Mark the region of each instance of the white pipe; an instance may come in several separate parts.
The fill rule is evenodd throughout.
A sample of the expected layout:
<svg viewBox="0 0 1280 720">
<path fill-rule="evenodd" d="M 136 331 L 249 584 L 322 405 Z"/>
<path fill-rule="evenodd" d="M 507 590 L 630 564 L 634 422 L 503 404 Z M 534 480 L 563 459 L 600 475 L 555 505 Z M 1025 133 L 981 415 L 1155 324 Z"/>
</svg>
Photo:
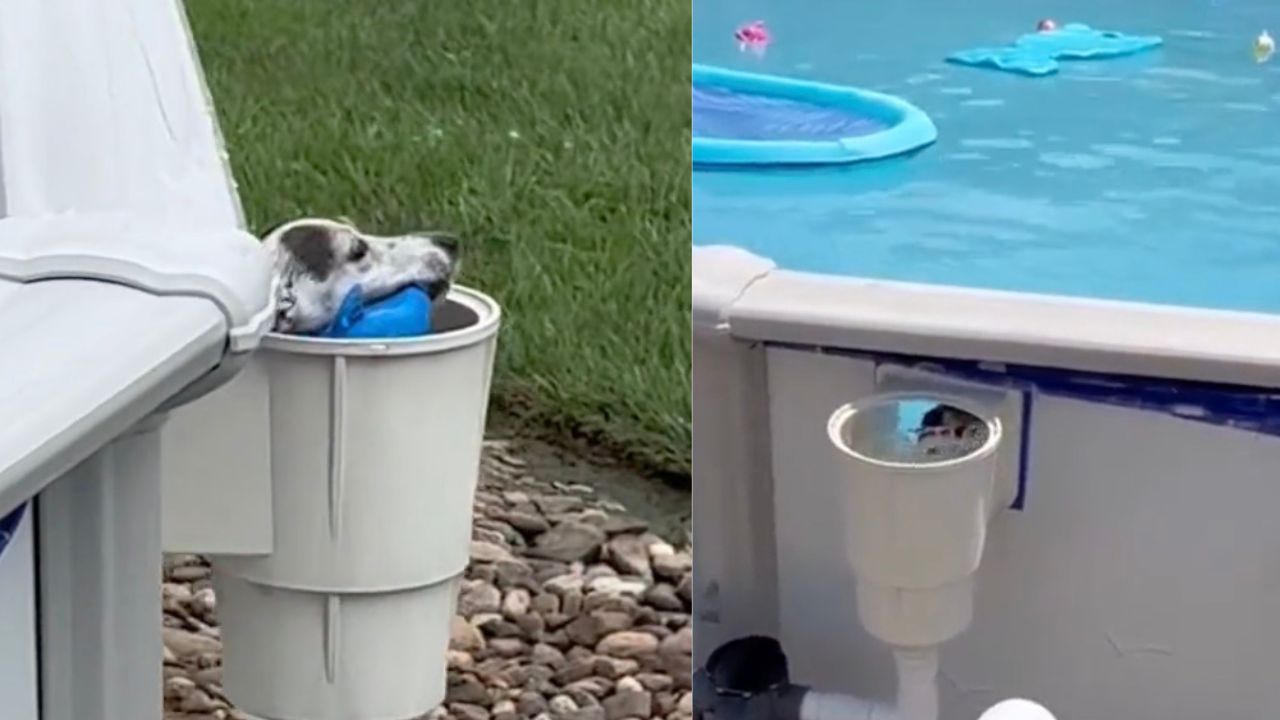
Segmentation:
<svg viewBox="0 0 1280 720">
<path fill-rule="evenodd" d="M 800 708 L 800 720 L 938 720 L 938 691 L 937 687 L 938 653 L 936 648 L 918 649 L 895 649 L 894 653 L 898 676 L 897 702 L 895 707 L 844 694 L 810 691 L 805 695 Z"/>
<path fill-rule="evenodd" d="M 1044 707 L 1033 701 L 1022 699 L 1010 699 L 1001 702 L 990 708 L 978 720 L 1055 720 L 1054 716 Z"/>
<path fill-rule="evenodd" d="M 800 710 L 800 720 L 894 720 L 894 710 L 887 705 L 866 700 L 850 695 L 813 691 L 809 691 L 803 699 Z"/>
<path fill-rule="evenodd" d="M 938 688 L 937 683 L 939 661 L 938 650 L 932 647 L 921 649 L 895 649 L 894 654 L 898 677 L 897 707 L 896 720 L 938 720 L 939 714 Z"/>
</svg>

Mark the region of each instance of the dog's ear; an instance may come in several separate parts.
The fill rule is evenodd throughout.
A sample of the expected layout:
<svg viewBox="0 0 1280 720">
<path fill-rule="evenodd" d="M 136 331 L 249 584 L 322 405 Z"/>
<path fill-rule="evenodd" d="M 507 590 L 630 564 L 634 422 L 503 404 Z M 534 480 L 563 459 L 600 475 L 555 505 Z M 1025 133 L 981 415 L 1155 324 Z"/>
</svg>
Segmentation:
<svg viewBox="0 0 1280 720">
<path fill-rule="evenodd" d="M 427 235 L 435 245 L 440 248 L 450 256 L 450 259 L 455 261 L 459 259 L 461 242 L 459 236 L 449 232 L 432 232 Z"/>
<path fill-rule="evenodd" d="M 316 225 L 300 225 L 287 231 L 280 237 L 279 244 L 299 265 L 307 274 L 317 280 L 323 280 L 329 277 L 337 262 L 334 251 L 334 245 L 327 229 Z"/>
<path fill-rule="evenodd" d="M 931 408 L 922 416 L 921 423 L 921 428 L 939 428 L 945 426 L 948 409 L 945 405 L 939 404 Z"/>
<path fill-rule="evenodd" d="M 369 244 L 364 238 L 354 235 L 351 239 L 351 245 L 349 250 L 348 259 L 355 262 L 359 262 L 365 259 L 369 252 Z"/>
</svg>

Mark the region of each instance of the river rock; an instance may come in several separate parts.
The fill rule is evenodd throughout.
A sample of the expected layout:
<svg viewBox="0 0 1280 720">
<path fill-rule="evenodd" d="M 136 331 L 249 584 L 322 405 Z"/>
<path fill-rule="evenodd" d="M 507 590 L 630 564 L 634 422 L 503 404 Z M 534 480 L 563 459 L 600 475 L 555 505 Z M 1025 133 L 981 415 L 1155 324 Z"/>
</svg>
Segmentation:
<svg viewBox="0 0 1280 720">
<path fill-rule="evenodd" d="M 621 534 L 609 540 L 606 546 L 610 563 L 619 573 L 646 578 L 652 578 L 648 547 L 638 535 Z"/>
<path fill-rule="evenodd" d="M 650 718 L 652 709 L 652 695 L 648 691 L 640 690 L 625 690 L 619 689 L 615 694 L 603 700 L 602 704 L 607 720 L 623 720 L 627 718 Z"/>
<path fill-rule="evenodd" d="M 484 707 L 467 703 L 450 703 L 449 708 L 452 715 L 458 720 L 490 720 L 490 712 Z"/>
<path fill-rule="evenodd" d="M 609 694 L 613 687 L 613 683 L 603 678 L 597 677 L 588 677 L 568 684 L 565 689 L 572 695 L 575 690 L 589 696 L 594 699 L 602 698 Z M 580 706 L 584 706 L 596 703 L 585 703 L 574 696 L 576 701 L 578 701 Z"/>
<path fill-rule="evenodd" d="M 451 681 L 447 688 L 446 701 L 450 703 L 462 703 L 478 705 L 487 707 L 492 704 L 492 698 L 486 686 L 476 676 L 467 674 L 459 676 L 456 682 Z"/>
<path fill-rule="evenodd" d="M 520 656 L 524 654 L 527 647 L 524 641 L 515 637 L 499 637 L 488 640 L 488 648 L 490 653 L 504 658 L 512 658 Z"/>
<path fill-rule="evenodd" d="M 599 593 L 611 596 L 625 596 L 639 597 L 649 588 L 644 579 L 621 577 L 604 576 L 595 578 L 587 584 L 588 593 Z"/>
<path fill-rule="evenodd" d="M 500 609 L 502 597 L 501 592 L 493 585 L 483 582 L 478 582 L 473 584 L 460 595 L 458 603 L 458 612 L 464 616 L 469 618 L 475 615 L 485 613 L 497 613 Z"/>
<path fill-rule="evenodd" d="M 478 520 L 472 531 L 473 542 L 481 542 L 486 543 L 495 547 L 502 548 L 508 541 L 505 534 L 500 530 L 497 524 L 490 521 Z M 474 555 L 477 549 L 473 544 L 471 551 Z"/>
<path fill-rule="evenodd" d="M 654 608 L 660 610 L 677 612 L 684 609 L 684 605 L 675 588 L 665 583 L 659 583 L 648 588 L 645 592 L 643 598 L 644 602 Z"/>
<path fill-rule="evenodd" d="M 516 703 L 509 699 L 505 699 L 494 704 L 491 710 L 491 716 L 492 720 L 518 720 L 519 716 Z"/>
<path fill-rule="evenodd" d="M 608 679 L 618 679 L 636 673 L 641 666 L 636 660 L 607 657 L 596 657 L 594 669 L 596 675 Z"/>
<path fill-rule="evenodd" d="M 561 605 L 560 597 L 553 593 L 549 592 L 540 592 L 531 600 L 531 610 L 541 615 L 545 616 L 559 613 Z"/>
<path fill-rule="evenodd" d="M 520 693 L 517 700 L 517 711 L 520 716 L 524 718 L 530 718 L 549 711 L 549 700 L 541 694 L 537 692 L 527 690 Z"/>
<path fill-rule="evenodd" d="M 684 602 L 691 606 L 693 601 L 692 594 L 692 573 L 686 573 L 678 584 L 676 589 L 678 594 Z"/>
<path fill-rule="evenodd" d="M 689 554 L 682 552 L 667 554 L 653 554 L 650 547 L 651 566 L 655 574 L 660 577 L 677 583 L 684 575 L 692 569 L 692 560 Z"/>
<path fill-rule="evenodd" d="M 585 580 L 582 575 L 571 572 L 564 572 L 542 582 L 542 589 L 562 597 L 571 592 L 577 592 L 580 596 L 585 584 Z M 572 610 L 566 607 L 563 612 L 574 614 Z"/>
<path fill-rule="evenodd" d="M 558 649 L 545 643 L 537 643 L 531 649 L 529 658 L 533 663 L 557 670 L 563 668 L 567 662 L 564 653 Z"/>
<path fill-rule="evenodd" d="M 544 495 L 533 498 L 534 503 L 545 516 L 562 515 L 582 508 L 585 504 L 580 497 L 559 495 Z"/>
<path fill-rule="evenodd" d="M 565 694 L 559 694 L 551 698 L 548 704 L 549 710 L 553 717 L 564 716 L 574 712 L 579 709 L 578 705 L 572 698 Z"/>
<path fill-rule="evenodd" d="M 490 563 L 511 558 L 510 552 L 505 548 L 496 543 L 483 540 L 472 540 L 470 548 L 470 557 L 473 562 Z"/>
<path fill-rule="evenodd" d="M 564 629 L 566 634 L 570 641 L 580 645 L 594 646 L 602 636 L 597 620 L 589 615 L 581 615 L 567 624 Z"/>
<path fill-rule="evenodd" d="M 545 532 L 550 529 L 550 523 L 543 517 L 533 513 L 513 510 L 503 514 L 502 519 L 514 528 L 527 536 L 537 535 Z"/>
<path fill-rule="evenodd" d="M 528 552 L 534 557 L 566 562 L 590 560 L 598 554 L 605 541 L 605 533 L 597 527 L 581 522 L 566 521 L 559 524 L 539 536 Z"/>
<path fill-rule="evenodd" d="M 517 618 L 516 623 L 525 636 L 535 640 L 542 637 L 545 631 L 547 623 L 543 617 L 535 613 L 530 613 Z"/>
<path fill-rule="evenodd" d="M 647 531 L 649 526 L 646 520 L 623 514 L 609 514 L 604 519 L 601 527 L 607 535 L 635 534 Z"/>
<path fill-rule="evenodd" d="M 623 659 L 634 659 L 652 655 L 657 652 L 659 645 L 659 640 L 651 634 L 634 631 L 620 631 L 612 634 L 600 640 L 595 649 L 597 654 Z"/>
<path fill-rule="evenodd" d="M 506 592 L 501 607 L 502 614 L 508 619 L 513 621 L 527 614 L 530 610 L 531 598 L 529 591 L 523 588 L 514 588 Z"/>
<path fill-rule="evenodd" d="M 221 649 L 221 642 L 215 638 L 181 629 L 172 627 L 164 627 L 161 632 L 164 646 L 170 649 L 179 659 L 211 653 L 218 653 Z"/>
<path fill-rule="evenodd" d="M 661 641 L 658 652 L 663 670 L 671 676 L 682 687 L 687 687 L 692 674 L 692 661 L 691 657 L 693 640 L 692 628 L 687 626 Z"/>
<path fill-rule="evenodd" d="M 652 692 L 661 692 L 672 688 L 674 684 L 674 680 L 668 675 L 656 673 L 643 673 L 635 676 L 635 679 L 643 688 Z"/>
<path fill-rule="evenodd" d="M 481 631 L 470 623 L 463 617 L 459 615 L 454 615 L 451 622 L 450 648 L 469 653 L 475 653 L 485 649 L 485 640 Z"/>
<path fill-rule="evenodd" d="M 518 587 L 528 590 L 538 590 L 538 584 L 535 579 L 533 571 L 529 564 L 523 560 L 515 558 L 510 558 L 497 561 L 493 564 L 494 577 L 493 582 L 502 590 Z"/>
<path fill-rule="evenodd" d="M 591 676 L 595 669 L 594 659 L 589 657 L 585 658 L 580 657 L 572 658 L 567 657 L 565 665 L 555 673 L 554 679 L 557 683 L 564 686 Z"/>
</svg>

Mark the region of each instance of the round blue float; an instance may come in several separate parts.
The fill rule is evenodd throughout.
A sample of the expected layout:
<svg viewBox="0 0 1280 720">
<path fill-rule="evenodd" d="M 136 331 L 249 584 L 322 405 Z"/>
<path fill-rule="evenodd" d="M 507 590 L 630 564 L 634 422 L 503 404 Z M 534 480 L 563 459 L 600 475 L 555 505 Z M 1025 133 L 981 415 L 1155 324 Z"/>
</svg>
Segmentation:
<svg viewBox="0 0 1280 720">
<path fill-rule="evenodd" d="M 736 71 L 696 64 L 692 65 L 692 158 L 694 165 L 791 165 L 852 163 L 895 156 L 927 146 L 936 140 L 937 130 L 930 118 L 920 109 L 897 97 L 850 87 Z"/>
</svg>

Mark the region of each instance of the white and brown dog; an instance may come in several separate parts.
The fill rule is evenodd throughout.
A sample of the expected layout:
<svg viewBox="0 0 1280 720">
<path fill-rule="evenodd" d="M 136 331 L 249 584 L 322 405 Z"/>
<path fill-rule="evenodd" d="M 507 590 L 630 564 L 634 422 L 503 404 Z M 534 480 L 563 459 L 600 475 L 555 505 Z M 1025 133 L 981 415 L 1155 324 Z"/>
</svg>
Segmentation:
<svg viewBox="0 0 1280 720">
<path fill-rule="evenodd" d="M 916 441 L 928 455 L 955 454 L 974 451 L 986 441 L 987 427 L 981 419 L 965 410 L 946 404 L 937 404 L 922 416 L 921 426 L 917 431 Z"/>
<path fill-rule="evenodd" d="M 346 219 L 302 218 L 279 225 L 264 233 L 263 242 L 273 257 L 277 312 L 274 330 L 281 333 L 303 334 L 318 331 L 331 322 L 349 291 L 358 284 L 366 300 L 378 300 L 413 284 L 421 287 L 434 302 L 449 290 L 458 269 L 458 241 L 454 236 L 440 232 L 424 232 L 393 236 L 380 236 L 364 233 Z"/>
</svg>

